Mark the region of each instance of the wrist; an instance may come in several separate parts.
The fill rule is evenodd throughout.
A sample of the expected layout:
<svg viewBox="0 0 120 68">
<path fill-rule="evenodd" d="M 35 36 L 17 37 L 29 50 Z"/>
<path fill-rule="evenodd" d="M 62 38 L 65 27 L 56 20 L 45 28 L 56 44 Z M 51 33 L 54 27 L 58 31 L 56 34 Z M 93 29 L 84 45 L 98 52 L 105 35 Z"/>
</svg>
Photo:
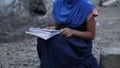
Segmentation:
<svg viewBox="0 0 120 68">
<path fill-rule="evenodd" d="M 74 36 L 75 34 L 75 30 L 71 30 L 71 35 Z"/>
</svg>

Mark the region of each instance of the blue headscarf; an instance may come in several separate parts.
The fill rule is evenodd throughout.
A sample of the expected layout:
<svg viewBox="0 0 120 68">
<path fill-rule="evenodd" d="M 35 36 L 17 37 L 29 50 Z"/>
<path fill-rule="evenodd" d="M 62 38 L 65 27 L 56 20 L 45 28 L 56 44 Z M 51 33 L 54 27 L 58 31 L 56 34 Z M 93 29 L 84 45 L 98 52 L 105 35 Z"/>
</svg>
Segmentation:
<svg viewBox="0 0 120 68">
<path fill-rule="evenodd" d="M 64 25 L 70 27 L 76 27 L 81 25 L 87 18 L 87 17 L 91 11 L 95 8 L 94 4 L 88 0 L 55 0 L 53 6 L 53 16 L 58 24 L 60 25 Z"/>
</svg>

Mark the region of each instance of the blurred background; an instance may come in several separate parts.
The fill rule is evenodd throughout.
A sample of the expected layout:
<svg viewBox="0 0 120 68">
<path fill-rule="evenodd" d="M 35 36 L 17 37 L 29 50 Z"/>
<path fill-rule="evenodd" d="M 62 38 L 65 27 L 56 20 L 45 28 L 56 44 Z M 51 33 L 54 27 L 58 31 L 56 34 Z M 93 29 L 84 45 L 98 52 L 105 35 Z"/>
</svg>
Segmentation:
<svg viewBox="0 0 120 68">
<path fill-rule="evenodd" d="M 39 62 L 38 56 L 36 50 L 36 46 L 37 42 L 36 41 L 36 37 L 26 34 L 24 33 L 31 27 L 40 27 L 51 26 L 55 24 L 54 21 L 53 16 L 52 18 L 51 12 L 53 4 L 53 0 L 0 0 L 0 68 L 37 68 L 41 65 L 39 65 L 40 61 Z M 100 57 L 100 53 L 102 48 L 109 47 L 114 47 L 119 48 L 120 46 L 120 1 L 118 0 L 92 0 L 93 4 L 94 2 L 99 13 L 99 16 L 95 18 L 96 22 L 96 37 L 93 41 L 94 44 L 93 53 L 98 60 L 99 63 Z"/>
</svg>

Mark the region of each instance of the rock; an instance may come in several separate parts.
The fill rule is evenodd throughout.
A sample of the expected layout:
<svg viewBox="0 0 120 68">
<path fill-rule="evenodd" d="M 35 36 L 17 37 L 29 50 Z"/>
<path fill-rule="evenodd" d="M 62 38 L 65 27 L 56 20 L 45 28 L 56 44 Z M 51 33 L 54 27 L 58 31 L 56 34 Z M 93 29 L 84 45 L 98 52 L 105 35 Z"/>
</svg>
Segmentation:
<svg viewBox="0 0 120 68">
<path fill-rule="evenodd" d="M 14 1 L 12 0 L 0 0 L 0 9 L 3 7 L 8 5 L 12 3 Z"/>
<path fill-rule="evenodd" d="M 26 35 L 25 32 L 27 30 L 31 27 L 43 27 L 51 25 L 54 25 L 54 21 L 52 15 L 51 16 L 52 2 L 54 1 L 50 0 L 28 0 L 30 1 L 22 0 L 12 0 L 14 1 L 10 0 L 13 2 L 9 2 L 11 3 L 3 6 L 5 7 L 1 8 L 0 13 L 0 42 L 10 42 L 19 41 L 20 39 L 31 38 L 31 36 Z"/>
<path fill-rule="evenodd" d="M 117 1 L 119 0 L 100 0 L 100 6 L 106 7 L 111 6 L 120 6 L 119 2 Z"/>
<path fill-rule="evenodd" d="M 101 67 L 99 68 L 120 68 L 120 49 L 119 48 L 115 48 L 114 47 L 110 48 L 103 48 L 101 53 L 100 64 Z"/>
</svg>

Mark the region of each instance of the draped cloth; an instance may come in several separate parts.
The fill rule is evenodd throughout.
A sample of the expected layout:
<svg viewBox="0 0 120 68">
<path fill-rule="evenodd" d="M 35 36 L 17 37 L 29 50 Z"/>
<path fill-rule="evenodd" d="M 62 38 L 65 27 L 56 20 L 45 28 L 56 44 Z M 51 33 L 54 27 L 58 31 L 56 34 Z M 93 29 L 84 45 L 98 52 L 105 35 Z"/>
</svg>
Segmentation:
<svg viewBox="0 0 120 68">
<path fill-rule="evenodd" d="M 40 38 L 37 39 L 38 43 L 37 48 L 38 54 L 40 58 L 41 62 L 41 67 L 39 68 L 98 68 L 98 65 L 96 60 L 92 54 L 91 55 L 92 47 L 92 42 L 88 40 L 88 42 L 86 39 L 86 41 L 73 36 L 68 38 L 60 35 L 58 35 L 54 37 L 49 39 L 48 41 L 47 39 L 47 41 Z"/>
<path fill-rule="evenodd" d="M 89 14 L 95 7 L 95 6 L 91 1 L 87 0 L 55 0 L 53 7 L 53 12 L 52 12 L 54 17 L 56 21 L 59 25 L 67 25 L 69 27 L 73 27 L 80 26 L 86 19 Z"/>
<path fill-rule="evenodd" d="M 92 54 L 92 40 L 87 40 L 79 38 L 75 36 L 67 37 L 62 36 L 59 34 L 47 40 L 44 40 L 40 38 L 37 38 L 37 50 L 39 58 L 40 58 L 41 64 L 40 68 L 98 68 L 98 64 L 96 59 L 95 58 Z M 90 13 L 95 8 L 94 4 L 93 4 L 88 0 L 55 0 L 53 8 L 53 15 L 55 19 L 59 26 L 61 26 L 63 25 L 67 27 L 71 27 L 75 29 L 85 30 L 86 32 L 86 29 L 81 29 L 82 27 L 86 27 L 82 25 L 86 23 L 85 21 L 87 17 Z"/>
</svg>

